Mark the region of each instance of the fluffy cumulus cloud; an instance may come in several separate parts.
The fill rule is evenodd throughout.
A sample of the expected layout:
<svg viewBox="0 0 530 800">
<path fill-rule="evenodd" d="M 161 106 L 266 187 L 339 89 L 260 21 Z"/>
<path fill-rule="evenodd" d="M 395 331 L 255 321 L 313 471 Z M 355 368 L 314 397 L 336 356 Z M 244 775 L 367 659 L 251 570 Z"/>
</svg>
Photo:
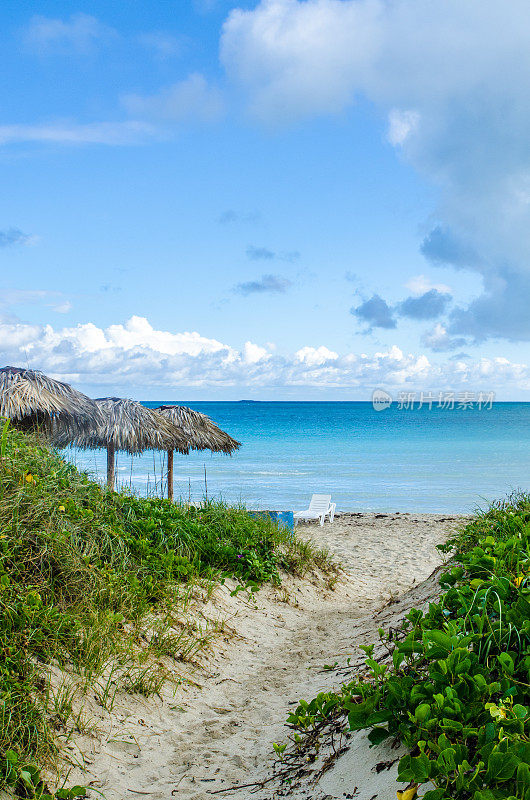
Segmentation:
<svg viewBox="0 0 530 800">
<path fill-rule="evenodd" d="M 477 301 L 455 311 L 448 323 L 449 334 L 473 336 L 477 341 L 491 336 L 530 341 L 530 147 L 530 31 L 527 0 L 444 0 L 393 0 L 261 0 L 252 10 L 233 9 L 223 28 L 221 55 L 228 74 L 247 92 L 249 112 L 266 123 L 279 124 L 309 116 L 341 111 L 362 95 L 377 105 L 388 121 L 388 139 L 401 153 L 439 192 L 437 220 L 422 244 L 422 252 L 432 263 L 476 271 L 483 279 L 484 293 Z"/>
<path fill-rule="evenodd" d="M 459 389 L 494 390 L 498 387 L 514 386 L 530 390 L 530 368 L 524 364 L 516 364 L 503 358 L 483 359 L 476 361 L 449 359 L 443 363 L 433 363 L 425 354 L 406 354 L 397 345 L 371 355 L 352 353 L 339 354 L 324 345 L 303 347 L 293 355 L 278 355 L 269 343 L 265 347 L 247 340 L 241 350 L 196 332 L 175 333 L 156 329 L 144 317 L 133 317 L 124 324 L 114 324 L 105 329 L 89 323 L 59 329 L 7 319 L 0 322 L 0 349 L 4 363 L 29 364 L 59 378 L 86 386 L 108 386 L 125 394 L 147 394 L 150 387 L 180 388 L 187 387 L 289 387 L 355 390 L 368 397 L 374 386 L 416 389 Z"/>
<path fill-rule="evenodd" d="M 295 356 L 298 361 L 309 366 L 321 366 L 329 362 L 336 361 L 339 357 L 337 353 L 322 345 L 316 348 L 309 346 L 305 346 L 296 352 Z"/>
<path fill-rule="evenodd" d="M 243 351 L 243 358 L 246 363 L 253 364 L 269 359 L 271 356 L 267 349 L 249 341 L 247 341 L 244 346 Z"/>
<path fill-rule="evenodd" d="M 296 0 L 264 0 L 252 11 L 233 10 L 225 24 L 221 44 L 221 57 L 230 75 L 251 91 L 251 113 L 265 121 L 282 121 L 306 115 L 339 111 L 350 102 L 366 69 L 377 55 L 378 43 L 374 36 L 380 11 L 377 3 L 339 0 L 300 2 Z"/>
</svg>

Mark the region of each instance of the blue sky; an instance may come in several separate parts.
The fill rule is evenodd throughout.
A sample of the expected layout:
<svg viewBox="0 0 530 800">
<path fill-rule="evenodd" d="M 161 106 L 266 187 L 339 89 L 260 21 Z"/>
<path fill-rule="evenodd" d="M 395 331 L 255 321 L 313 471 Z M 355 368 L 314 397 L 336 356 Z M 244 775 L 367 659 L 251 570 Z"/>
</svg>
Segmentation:
<svg viewBox="0 0 530 800">
<path fill-rule="evenodd" d="M 27 364 L 72 382 L 92 394 L 117 394 L 143 398 L 368 399 L 375 385 L 392 390 L 495 390 L 501 399 L 530 397 L 530 274 L 530 114 L 528 110 L 530 33 L 524 2 L 400 0 L 312 0 L 107 2 L 5 2 L 0 10 L 1 70 L 0 162 L 4 189 L 0 198 L 0 349 L 5 363 Z"/>
</svg>

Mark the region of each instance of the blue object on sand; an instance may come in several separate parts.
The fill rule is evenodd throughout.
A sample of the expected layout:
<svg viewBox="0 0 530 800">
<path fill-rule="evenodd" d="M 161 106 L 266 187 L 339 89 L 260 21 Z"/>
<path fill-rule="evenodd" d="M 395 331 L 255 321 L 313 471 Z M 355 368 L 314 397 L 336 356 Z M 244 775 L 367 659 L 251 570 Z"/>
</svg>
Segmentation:
<svg viewBox="0 0 530 800">
<path fill-rule="evenodd" d="M 272 521 L 277 523 L 278 528 L 284 528 L 290 531 L 291 533 L 294 532 L 294 516 L 292 511 L 280 511 L 265 510 L 261 511 L 249 511 L 250 516 L 270 517 Z"/>
</svg>

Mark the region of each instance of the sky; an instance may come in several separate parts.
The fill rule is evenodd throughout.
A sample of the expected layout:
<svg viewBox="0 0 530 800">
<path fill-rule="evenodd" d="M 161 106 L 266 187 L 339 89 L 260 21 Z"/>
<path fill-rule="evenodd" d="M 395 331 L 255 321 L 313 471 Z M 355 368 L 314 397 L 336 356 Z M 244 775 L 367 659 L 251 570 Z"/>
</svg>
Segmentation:
<svg viewBox="0 0 530 800">
<path fill-rule="evenodd" d="M 392 392 L 494 391 L 499 400 L 530 398 L 530 24 L 524 0 L 200 0 L 4 1 L 0 8 L 0 171 L 0 352 L 3 363 L 38 368 L 95 396 L 117 395 L 143 399 L 202 399 L 369 400 L 376 386 Z"/>
</svg>

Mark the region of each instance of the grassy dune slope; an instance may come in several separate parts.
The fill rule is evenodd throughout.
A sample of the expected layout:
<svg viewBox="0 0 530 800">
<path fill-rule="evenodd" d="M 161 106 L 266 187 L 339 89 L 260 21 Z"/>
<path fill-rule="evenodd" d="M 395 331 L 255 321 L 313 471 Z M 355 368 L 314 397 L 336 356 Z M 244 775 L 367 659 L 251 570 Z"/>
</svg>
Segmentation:
<svg viewBox="0 0 530 800">
<path fill-rule="evenodd" d="M 53 765 L 59 741 L 84 725 L 80 716 L 74 716 L 68 686 L 56 686 L 50 679 L 50 667 L 76 676 L 86 691 L 111 669 L 113 690 L 154 693 L 167 678 L 159 658 L 184 659 L 204 643 L 204 636 L 184 613 L 197 585 L 212 587 L 229 575 L 255 591 L 263 581 L 280 583 L 282 570 L 301 575 L 313 566 L 329 567 L 326 554 L 275 529 L 267 520 L 251 518 L 244 510 L 213 503 L 202 509 L 187 509 L 164 500 L 139 498 L 121 493 L 112 494 L 100 488 L 34 438 L 6 428 L 0 446 L 0 785 L 23 797 L 46 796 L 38 765 Z M 109 703 L 110 681 L 101 690 L 101 703 Z M 65 790 L 57 796 L 75 796 Z"/>
</svg>

